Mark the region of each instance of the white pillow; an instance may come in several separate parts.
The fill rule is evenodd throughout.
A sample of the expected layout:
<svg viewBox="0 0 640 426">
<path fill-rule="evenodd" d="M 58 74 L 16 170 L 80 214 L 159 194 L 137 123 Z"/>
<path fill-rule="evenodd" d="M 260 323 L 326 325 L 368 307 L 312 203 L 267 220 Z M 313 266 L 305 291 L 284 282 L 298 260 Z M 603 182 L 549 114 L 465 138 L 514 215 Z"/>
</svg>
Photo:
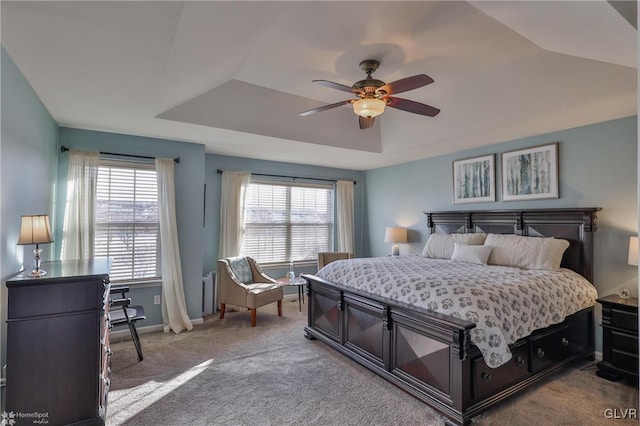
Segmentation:
<svg viewBox="0 0 640 426">
<path fill-rule="evenodd" d="M 458 261 L 486 265 L 489 257 L 492 250 L 492 246 L 480 245 L 468 245 L 457 243 L 454 244 L 454 250 L 451 259 L 453 261 Z"/>
<path fill-rule="evenodd" d="M 508 266 L 514 266 L 527 269 L 558 270 L 560 266 L 564 252 L 570 245 L 568 241 L 562 239 L 520 236 L 516 235 L 508 235 L 488 234 L 484 244 L 493 248 L 488 260 L 489 264 Z"/>
<path fill-rule="evenodd" d="M 436 233 L 430 235 L 422 252 L 422 256 L 432 258 L 451 259 L 454 249 L 454 243 L 459 243 L 469 245 L 482 245 L 486 238 L 486 234 L 475 234 L 471 233 L 465 234 L 434 234 Z"/>
</svg>

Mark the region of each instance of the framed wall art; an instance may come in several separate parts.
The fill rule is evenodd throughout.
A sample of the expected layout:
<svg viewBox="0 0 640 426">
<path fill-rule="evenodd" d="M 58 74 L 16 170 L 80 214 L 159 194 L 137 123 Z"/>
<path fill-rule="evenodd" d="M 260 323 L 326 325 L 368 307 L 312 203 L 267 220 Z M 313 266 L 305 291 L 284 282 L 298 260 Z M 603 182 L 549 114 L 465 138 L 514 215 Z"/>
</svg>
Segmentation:
<svg viewBox="0 0 640 426">
<path fill-rule="evenodd" d="M 495 154 L 484 156 L 453 161 L 453 203 L 495 202 Z"/>
<path fill-rule="evenodd" d="M 551 144 L 502 153 L 502 200 L 507 201 L 558 198 L 558 143 Z"/>
</svg>

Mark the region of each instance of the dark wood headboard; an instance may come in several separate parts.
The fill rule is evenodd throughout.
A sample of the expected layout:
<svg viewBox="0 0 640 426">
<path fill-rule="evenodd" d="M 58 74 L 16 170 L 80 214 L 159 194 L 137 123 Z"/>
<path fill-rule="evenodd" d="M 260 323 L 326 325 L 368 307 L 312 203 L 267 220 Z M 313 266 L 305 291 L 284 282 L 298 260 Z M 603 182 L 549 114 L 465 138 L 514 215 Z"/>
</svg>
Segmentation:
<svg viewBox="0 0 640 426">
<path fill-rule="evenodd" d="M 597 228 L 597 213 L 602 208 L 568 208 L 564 209 L 496 210 L 451 211 L 441 212 L 425 212 L 431 233 L 479 233 L 512 234 L 527 236 L 560 238 L 569 241 L 570 245 L 564 254 L 561 266 L 576 271 L 593 283 L 593 233 Z"/>
</svg>

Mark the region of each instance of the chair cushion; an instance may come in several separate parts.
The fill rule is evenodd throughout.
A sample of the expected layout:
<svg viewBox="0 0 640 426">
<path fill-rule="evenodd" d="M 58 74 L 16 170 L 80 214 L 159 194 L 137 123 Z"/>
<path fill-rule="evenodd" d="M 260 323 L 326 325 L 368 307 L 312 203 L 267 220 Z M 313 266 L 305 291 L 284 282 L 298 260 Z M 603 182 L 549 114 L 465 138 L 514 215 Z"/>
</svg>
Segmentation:
<svg viewBox="0 0 640 426">
<path fill-rule="evenodd" d="M 254 284 L 248 285 L 247 300 L 247 307 L 251 308 L 255 308 L 283 299 L 283 287 L 276 284 L 268 283 L 256 283 Z"/>
<path fill-rule="evenodd" d="M 244 284 L 249 284 L 253 283 L 253 276 L 251 268 L 248 261 L 246 257 L 235 257 L 233 258 L 228 258 L 227 260 L 229 263 L 231 269 L 239 281 Z"/>
</svg>

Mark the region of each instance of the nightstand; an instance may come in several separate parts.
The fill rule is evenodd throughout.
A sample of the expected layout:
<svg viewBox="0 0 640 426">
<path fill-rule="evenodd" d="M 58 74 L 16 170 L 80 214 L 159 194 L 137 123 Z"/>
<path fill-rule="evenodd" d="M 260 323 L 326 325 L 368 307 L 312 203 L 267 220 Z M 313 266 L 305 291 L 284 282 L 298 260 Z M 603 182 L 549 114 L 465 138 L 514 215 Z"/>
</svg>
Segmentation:
<svg viewBox="0 0 640 426">
<path fill-rule="evenodd" d="M 606 379 L 615 381 L 622 375 L 638 379 L 638 297 L 624 299 L 616 295 L 608 295 L 597 300 L 602 306 L 603 354 L 603 359 L 598 365 L 597 375 Z"/>
</svg>

